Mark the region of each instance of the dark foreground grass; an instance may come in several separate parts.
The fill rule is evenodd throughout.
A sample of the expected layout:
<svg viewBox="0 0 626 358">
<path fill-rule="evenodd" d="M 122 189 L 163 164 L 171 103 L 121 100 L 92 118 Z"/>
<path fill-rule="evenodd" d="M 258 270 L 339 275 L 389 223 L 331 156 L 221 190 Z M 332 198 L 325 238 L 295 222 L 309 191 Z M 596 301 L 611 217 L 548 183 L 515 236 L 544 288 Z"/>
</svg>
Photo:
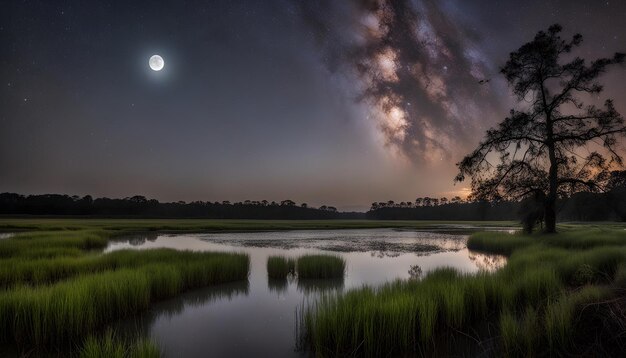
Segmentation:
<svg viewBox="0 0 626 358">
<path fill-rule="evenodd" d="M 342 294 L 329 294 L 301 311 L 301 341 L 319 356 L 363 355 L 368 356 L 439 355 L 446 350 L 458 355 L 473 351 L 477 354 L 518 356 L 563 355 L 595 352 L 607 355 L 619 355 L 626 343 L 626 337 L 609 328 L 614 321 L 613 327 L 624 327 L 626 317 L 616 315 L 610 305 L 620 302 L 626 277 L 626 233 L 621 230 L 590 229 L 585 232 L 567 231 L 559 235 L 530 237 L 502 234 L 477 234 L 469 240 L 484 250 L 510 254 L 507 266 L 496 273 L 481 272 L 474 275 L 461 274 L 452 269 L 440 269 L 430 273 L 422 280 L 397 281 L 378 288 L 365 287 Z M 470 346 L 453 346 L 457 336 L 469 337 Z M 613 337 L 609 344 L 606 337 Z"/>
<path fill-rule="evenodd" d="M 298 258 L 296 266 L 297 274 L 299 279 L 317 279 L 340 278 L 344 276 L 345 266 L 345 260 L 341 257 L 334 255 L 306 255 Z"/>
<path fill-rule="evenodd" d="M 267 261 L 267 267 L 268 277 L 272 279 L 284 279 L 290 274 L 295 274 L 295 267 L 296 263 L 294 258 L 287 258 L 283 256 L 270 256 Z"/>
</svg>

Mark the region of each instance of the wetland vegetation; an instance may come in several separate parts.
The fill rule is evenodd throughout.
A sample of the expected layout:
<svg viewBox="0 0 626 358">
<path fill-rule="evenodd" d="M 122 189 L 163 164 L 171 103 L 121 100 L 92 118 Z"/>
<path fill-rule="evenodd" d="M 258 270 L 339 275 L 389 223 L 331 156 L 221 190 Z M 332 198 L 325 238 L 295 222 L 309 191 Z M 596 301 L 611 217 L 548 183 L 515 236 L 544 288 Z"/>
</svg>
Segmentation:
<svg viewBox="0 0 626 358">
<path fill-rule="evenodd" d="M 626 322 L 624 315 L 626 280 L 626 231 L 623 224 L 584 225 L 562 224 L 557 235 L 496 232 L 474 232 L 466 243 L 475 256 L 480 252 L 507 255 L 507 265 L 496 271 L 463 271 L 439 266 L 428 269 L 419 277 L 362 286 L 344 283 L 347 266 L 344 249 L 329 255 L 317 251 L 296 255 L 272 254 L 263 258 L 267 287 L 275 296 L 288 295 L 292 284 L 285 278 L 294 271 L 297 276 L 297 291 L 310 298 L 301 303 L 295 319 L 298 327 L 297 346 L 320 356 L 351 355 L 421 355 L 474 354 L 522 356 L 543 354 L 564 355 L 585 351 L 611 355 L 621 351 L 625 343 L 622 335 Z M 43 220 L 38 228 L 33 220 L 0 219 L 0 226 L 15 233 L 0 241 L 0 345 L 4 354 L 31 352 L 89 357 L 155 357 L 161 354 L 158 339 L 139 335 L 120 335 L 110 329 L 121 320 L 140 315 L 159 302 L 193 289 L 228 282 L 246 282 L 244 297 L 248 295 L 247 281 L 251 266 L 249 254 L 235 243 L 228 252 L 196 252 L 163 248 L 102 252 L 118 236 L 143 231 L 159 232 L 154 227 L 167 227 L 166 232 L 196 232 L 207 227 L 238 231 L 236 222 L 100 220 Z M 436 223 L 391 222 L 398 225 L 398 235 L 411 234 L 410 228 L 435 230 Z M 240 222 L 242 228 L 282 227 L 283 223 Z M 308 223 L 292 222 L 289 227 L 326 227 L 324 222 Z M 269 250 L 280 253 L 290 249 L 252 246 L 249 250 Z M 397 260 L 394 255 L 372 255 L 370 260 Z M 441 245 L 459 251 L 459 242 L 448 243 L 443 235 Z M 387 247 L 404 250 L 413 246 L 400 241 Z M 439 236 L 426 233 L 423 243 L 434 244 Z M 227 241 L 219 234 L 214 234 L 217 247 Z M 331 241 L 357 240 L 343 234 Z M 371 256 L 355 247 L 352 255 Z M 490 227 L 505 227 L 511 223 L 489 223 Z M 319 241 L 325 241 L 324 236 L 310 236 Z M 226 295 L 228 301 L 242 296 Z M 364 274 L 354 270 L 351 275 Z"/>
<path fill-rule="evenodd" d="M 423 280 L 401 280 L 378 287 L 367 287 L 324 296 L 321 300 L 305 308 L 301 318 L 302 329 L 301 340 L 319 356 L 354 355 L 368 356 L 417 354 L 430 355 L 453 350 L 460 340 L 465 342 L 459 353 L 476 352 L 490 355 L 534 356 L 543 354 L 564 355 L 580 352 L 591 352 L 611 356 L 623 351 L 625 342 L 623 336 L 625 320 L 624 273 L 626 269 L 626 231 L 622 228 L 565 228 L 557 235 L 535 234 L 476 233 L 468 240 L 468 247 L 509 254 L 508 263 L 503 269 L 492 273 L 462 274 L 452 269 L 442 268 L 429 273 Z"/>
<path fill-rule="evenodd" d="M 268 277 L 271 279 L 285 279 L 290 274 L 294 274 L 295 272 L 296 261 L 294 259 L 281 256 L 270 256 L 267 261 L 267 267 Z"/>
<path fill-rule="evenodd" d="M 44 224 L 36 231 L 20 232 L 0 242 L 0 285 L 4 289 L 0 293 L 0 342 L 4 345 L 14 345 L 18 351 L 50 352 L 84 345 L 82 352 L 91 352 L 99 347 L 107 351 L 120 349 L 122 343 L 116 343 L 112 337 L 99 338 L 95 335 L 83 342 L 86 334 L 96 334 L 112 322 L 143 311 L 152 303 L 194 288 L 221 283 L 247 279 L 249 268 L 248 255 L 233 253 L 185 252 L 168 249 L 151 250 L 140 252 L 127 250 L 103 254 L 98 249 L 104 248 L 117 230 L 109 226 L 94 227 L 87 225 L 70 229 L 52 228 Z M 149 344 L 140 342 L 132 351 L 142 352 L 148 349 Z"/>
<path fill-rule="evenodd" d="M 306 255 L 298 258 L 296 267 L 298 278 L 305 279 L 318 279 L 341 278 L 344 274 L 346 263 L 344 259 L 338 256 L 328 255 Z"/>
</svg>

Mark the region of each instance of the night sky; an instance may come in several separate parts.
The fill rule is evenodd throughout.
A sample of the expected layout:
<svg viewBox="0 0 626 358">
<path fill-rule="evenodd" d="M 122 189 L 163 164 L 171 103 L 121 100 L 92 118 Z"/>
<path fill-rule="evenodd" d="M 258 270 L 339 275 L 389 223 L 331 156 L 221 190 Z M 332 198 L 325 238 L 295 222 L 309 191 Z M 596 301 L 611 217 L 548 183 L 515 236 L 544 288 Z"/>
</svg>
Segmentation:
<svg viewBox="0 0 626 358">
<path fill-rule="evenodd" d="M 332 204 L 343 210 L 366 209 L 372 201 L 412 201 L 418 196 L 452 196 L 467 191 L 464 184 L 454 186 L 455 164 L 478 143 L 486 129 L 501 120 L 515 104 L 498 70 L 511 52 L 553 23 L 563 24 L 565 37 L 580 31 L 585 39 L 579 55 L 591 59 L 626 50 L 626 1 L 500 1 L 496 0 L 400 1 L 312 0 L 290 1 L 13 1 L 3 2 L 0 19 L 0 192 L 90 194 L 94 196 L 123 197 L 138 194 L 167 201 L 187 200 L 292 200 L 313 205 Z M 626 114 L 626 71 L 623 67 L 602 77 L 607 89 L 602 97 L 615 98 L 617 110 Z M 165 69 L 155 72 L 147 64 L 153 54 L 162 55 Z"/>
</svg>

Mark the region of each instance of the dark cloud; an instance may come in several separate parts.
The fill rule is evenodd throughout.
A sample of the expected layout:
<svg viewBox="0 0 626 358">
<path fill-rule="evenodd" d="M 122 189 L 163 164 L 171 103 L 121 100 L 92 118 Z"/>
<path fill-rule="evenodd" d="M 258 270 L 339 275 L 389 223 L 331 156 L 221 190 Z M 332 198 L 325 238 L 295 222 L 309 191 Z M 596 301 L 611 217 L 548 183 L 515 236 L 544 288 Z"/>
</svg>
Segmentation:
<svg viewBox="0 0 626 358">
<path fill-rule="evenodd" d="M 356 80 L 357 98 L 367 103 L 387 144 L 415 161 L 449 159 L 481 130 L 485 117 L 492 115 L 497 107 L 497 98 L 492 93 L 492 83 L 478 83 L 492 77 L 494 70 L 475 42 L 476 35 L 460 26 L 438 1 L 355 0 L 344 2 L 322 1 L 302 1 L 302 15 L 323 52 L 322 56 L 331 72 Z"/>
</svg>

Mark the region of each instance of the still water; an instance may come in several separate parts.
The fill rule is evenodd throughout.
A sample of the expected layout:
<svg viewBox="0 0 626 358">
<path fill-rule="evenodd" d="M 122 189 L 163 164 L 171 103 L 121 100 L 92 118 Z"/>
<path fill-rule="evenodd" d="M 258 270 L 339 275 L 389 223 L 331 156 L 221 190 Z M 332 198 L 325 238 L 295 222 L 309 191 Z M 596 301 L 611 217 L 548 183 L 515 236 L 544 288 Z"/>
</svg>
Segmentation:
<svg viewBox="0 0 626 358">
<path fill-rule="evenodd" d="M 173 299 L 160 302 L 152 306 L 149 312 L 120 323 L 116 329 L 119 333 L 150 337 L 158 343 L 166 357 L 246 356 L 269 357 L 304 356 L 308 355 L 296 349 L 295 314 L 298 307 L 313 301 L 323 292 L 341 291 L 366 285 L 375 286 L 397 279 L 408 279 L 415 275 L 415 265 L 419 266 L 423 275 L 438 267 L 452 267 L 467 273 L 496 269 L 505 263 L 505 258 L 497 255 L 486 255 L 470 251 L 466 247 L 467 235 L 459 231 L 432 232 L 386 229 L 365 229 L 361 230 L 299 231 L 248 233 L 189 234 L 168 235 L 164 234 L 136 235 L 112 242 L 106 250 L 166 248 L 201 251 L 245 252 L 250 256 L 250 273 L 248 281 L 215 286 L 186 293 Z M 266 259 L 273 254 L 294 257 L 313 253 L 331 253 L 344 257 L 347 263 L 345 278 L 338 280 L 299 280 L 295 278 L 284 281 L 269 280 L 266 271 Z"/>
</svg>

